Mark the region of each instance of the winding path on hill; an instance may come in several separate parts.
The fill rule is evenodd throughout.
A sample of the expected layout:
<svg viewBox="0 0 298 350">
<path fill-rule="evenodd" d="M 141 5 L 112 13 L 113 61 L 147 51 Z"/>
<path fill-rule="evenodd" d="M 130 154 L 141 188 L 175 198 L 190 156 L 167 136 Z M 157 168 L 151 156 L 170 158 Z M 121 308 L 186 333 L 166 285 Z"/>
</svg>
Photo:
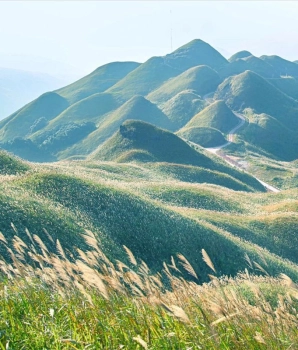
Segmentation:
<svg viewBox="0 0 298 350">
<path fill-rule="evenodd" d="M 242 166 L 236 161 L 231 157 L 220 151 L 235 141 L 236 132 L 245 125 L 245 117 L 241 114 L 237 112 L 233 111 L 232 111 L 240 120 L 239 124 L 235 126 L 232 130 L 230 130 L 227 136 L 228 142 L 225 143 L 219 146 L 211 148 L 205 148 L 205 149 L 214 154 L 222 158 L 223 159 L 232 166 L 244 171 Z M 280 190 L 254 176 L 255 175 L 249 174 L 251 175 L 263 185 L 268 191 L 276 193 L 280 192 Z M 213 97 L 210 97 L 215 93 L 211 92 L 203 96 L 203 99 L 209 102 L 210 103 L 214 101 Z M 194 146 L 201 146 L 193 142 L 189 141 L 188 142 Z"/>
</svg>

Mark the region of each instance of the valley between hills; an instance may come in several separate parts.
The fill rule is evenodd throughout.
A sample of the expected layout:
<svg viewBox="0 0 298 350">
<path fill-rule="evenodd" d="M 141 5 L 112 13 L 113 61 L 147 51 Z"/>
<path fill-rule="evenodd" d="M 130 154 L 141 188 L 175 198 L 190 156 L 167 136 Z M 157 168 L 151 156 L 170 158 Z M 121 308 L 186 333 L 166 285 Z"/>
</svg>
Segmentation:
<svg viewBox="0 0 298 350">
<path fill-rule="evenodd" d="M 298 64 L 276 56 L 256 57 L 248 51 L 240 51 L 227 59 L 203 40 L 194 40 L 165 56 L 151 58 L 145 62 L 111 62 L 67 86 L 44 94 L 0 121 L 0 246 L 2 279 L 1 294 L 0 347 L 12 349 L 193 349 L 295 349 L 297 344 L 298 265 Z"/>
</svg>

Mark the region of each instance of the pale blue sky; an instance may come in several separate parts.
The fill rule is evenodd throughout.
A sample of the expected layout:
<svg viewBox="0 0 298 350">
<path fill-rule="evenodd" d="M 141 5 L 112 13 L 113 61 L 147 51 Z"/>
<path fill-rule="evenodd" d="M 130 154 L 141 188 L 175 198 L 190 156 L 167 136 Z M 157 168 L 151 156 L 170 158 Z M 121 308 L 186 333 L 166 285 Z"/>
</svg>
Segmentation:
<svg viewBox="0 0 298 350">
<path fill-rule="evenodd" d="M 57 67 L 57 73 L 69 69 L 84 74 L 107 62 L 131 60 L 142 62 L 154 55 L 163 55 L 171 51 L 171 27 L 172 29 L 172 46 L 173 50 L 195 38 L 199 38 L 209 43 L 227 57 L 236 52 L 245 49 L 250 51 L 257 56 L 264 54 L 276 54 L 291 60 L 298 60 L 298 2 L 276 1 L 97 1 L 0 1 L 0 66 L 7 66 L 53 73 L 53 67 Z"/>
</svg>

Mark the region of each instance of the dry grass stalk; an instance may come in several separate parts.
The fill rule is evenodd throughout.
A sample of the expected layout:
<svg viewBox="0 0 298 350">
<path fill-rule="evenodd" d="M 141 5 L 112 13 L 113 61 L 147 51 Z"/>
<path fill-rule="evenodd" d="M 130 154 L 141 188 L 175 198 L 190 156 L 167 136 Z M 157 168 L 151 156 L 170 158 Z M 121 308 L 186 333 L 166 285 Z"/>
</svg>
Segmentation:
<svg viewBox="0 0 298 350">
<path fill-rule="evenodd" d="M 129 248 L 127 248 L 124 244 L 123 247 L 125 250 L 128 256 L 131 263 L 136 266 L 137 264 L 137 262 L 133 254 Z"/>
<path fill-rule="evenodd" d="M 203 260 L 207 265 L 209 267 L 216 273 L 215 267 L 214 266 L 209 256 L 205 250 L 206 249 L 202 249 L 202 252 Z"/>
<path fill-rule="evenodd" d="M 147 344 L 140 336 L 141 335 L 137 335 L 139 336 L 133 337 L 134 342 L 135 341 L 145 349 L 148 349 L 148 345 Z"/>
<path fill-rule="evenodd" d="M 198 277 L 195 271 L 187 259 L 181 254 L 177 254 L 178 259 L 179 257 L 180 263 L 187 272 L 192 276 L 198 280 Z"/>
<path fill-rule="evenodd" d="M 63 257 L 66 261 L 67 259 L 67 258 L 63 249 L 59 240 L 58 238 L 56 241 L 56 248 L 61 257 Z"/>
</svg>

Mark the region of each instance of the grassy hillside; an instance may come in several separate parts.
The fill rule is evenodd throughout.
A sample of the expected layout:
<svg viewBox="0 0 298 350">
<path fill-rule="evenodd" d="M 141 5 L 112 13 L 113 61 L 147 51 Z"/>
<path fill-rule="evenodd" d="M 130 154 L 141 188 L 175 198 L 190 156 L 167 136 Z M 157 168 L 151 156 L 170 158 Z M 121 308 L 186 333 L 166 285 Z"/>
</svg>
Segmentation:
<svg viewBox="0 0 298 350">
<path fill-rule="evenodd" d="M 60 159 L 73 155 L 87 155 L 94 150 L 114 133 L 125 120 L 130 119 L 142 120 L 164 128 L 171 129 L 173 128 L 171 121 L 167 117 L 157 106 L 153 104 L 143 97 L 141 96 L 135 96 L 108 115 L 101 121 L 96 130 L 87 137 L 73 147 L 60 154 Z"/>
<path fill-rule="evenodd" d="M 211 158 L 201 150 L 201 152 L 196 151 L 177 136 L 165 130 L 160 129 L 147 123 L 132 120 L 124 123 L 120 126 L 120 130 L 117 132 L 93 153 L 89 159 L 108 160 L 112 160 L 122 162 L 134 161 L 149 162 L 161 162 L 174 163 L 186 165 L 191 165 L 221 173 L 212 175 L 220 178 L 224 173 L 235 178 L 236 180 L 242 182 L 227 185 L 227 187 L 244 190 L 254 190 L 252 189 L 262 190 L 262 186 L 257 181 L 245 174 L 228 167 L 216 158 Z M 204 181 L 208 182 L 207 175 Z M 213 179 L 211 183 L 215 183 Z"/>
<path fill-rule="evenodd" d="M 114 62 L 101 66 L 94 71 L 88 75 L 77 81 L 71 84 L 56 91 L 60 95 L 67 99 L 69 102 L 71 104 L 97 93 L 103 92 L 115 84 L 124 77 L 139 66 L 141 64 L 134 62 Z"/>
<path fill-rule="evenodd" d="M 273 66 L 269 63 L 263 60 L 252 55 L 245 57 L 231 60 L 229 65 L 224 66 L 219 72 L 220 76 L 224 78 L 242 73 L 248 70 L 252 71 L 266 78 L 277 78 L 280 76 Z"/>
<path fill-rule="evenodd" d="M 185 126 L 185 128 L 200 127 L 208 127 L 217 129 L 223 133 L 227 133 L 239 124 L 239 119 L 234 114 L 227 106 L 223 100 L 219 100 L 214 102 L 208 106 L 192 118 Z"/>
<path fill-rule="evenodd" d="M 298 68 L 296 64 L 280 57 L 275 55 L 269 56 L 264 55 L 260 57 L 262 60 L 274 67 L 275 70 L 279 76 L 289 76 L 298 77 Z"/>
<path fill-rule="evenodd" d="M 227 106 L 223 100 L 219 100 L 208 106 L 196 115 L 182 128 L 177 133 L 177 135 L 183 138 L 198 144 L 204 147 L 214 147 L 222 145 L 227 142 L 223 134 L 227 133 L 239 124 L 239 120 Z"/>
<path fill-rule="evenodd" d="M 226 143 L 227 143 L 227 141 L 222 133 L 217 129 L 210 127 L 189 127 L 189 128 L 185 126 L 177 132 L 177 135 L 182 138 L 195 143 L 203 147 L 209 148 L 210 147 L 215 147 L 220 146 Z"/>
<path fill-rule="evenodd" d="M 215 69 L 227 63 L 226 59 L 218 52 L 209 45 L 201 40 L 194 40 L 189 43 L 179 48 L 172 53 L 162 57 L 153 57 L 141 65 L 135 70 L 129 74 L 107 91 L 119 94 L 122 98 L 127 100 L 135 95 L 142 95 L 144 96 L 156 89 L 169 79 L 175 77 L 190 68 L 200 65 L 206 65 Z"/>
<path fill-rule="evenodd" d="M 242 51 L 240 51 L 231 56 L 228 61 L 231 62 L 233 62 L 239 59 L 242 59 L 247 57 L 252 56 L 252 53 L 248 51 L 244 50 Z"/>
<path fill-rule="evenodd" d="M 251 194 L 239 193 L 217 186 L 183 182 L 166 175 L 166 167 L 170 173 L 171 164 L 156 163 L 156 167 L 144 167 L 133 165 L 118 165 L 114 163 L 92 163 L 60 163 L 35 168 L 34 172 L 0 183 L 3 189 L 0 201 L 1 211 L 0 230 L 12 246 L 16 246 L 17 234 L 27 245 L 31 239 L 25 231 L 25 226 L 33 234 L 39 236 L 47 246 L 49 251 L 60 252 L 54 243 L 58 238 L 66 249 L 65 254 L 72 260 L 72 255 L 77 256 L 74 246 L 86 251 L 84 228 L 91 229 L 99 240 L 100 246 L 106 255 L 113 261 L 120 259 L 127 263 L 127 260 L 119 248 L 123 243 L 131 248 L 138 259 L 142 259 L 155 271 L 161 269 L 163 261 L 167 261 L 178 252 L 184 254 L 199 274 L 201 282 L 207 280 L 208 269 L 199 258 L 197 252 L 203 248 L 214 256 L 214 263 L 220 276 L 222 273 L 235 275 L 239 269 L 246 268 L 245 253 L 260 264 L 263 264 L 260 255 L 260 247 L 271 249 L 273 238 L 264 234 L 270 226 L 272 232 L 279 232 L 280 241 L 284 236 L 284 245 L 290 226 L 283 230 L 281 224 L 275 226 L 263 219 L 263 213 L 269 212 L 268 206 L 284 201 L 284 195 L 271 197 L 266 194 Z M 294 278 L 295 274 L 291 265 L 267 251 L 261 251 L 268 264 L 267 268 L 269 273 L 287 272 Z M 239 228 L 243 218 L 250 216 L 250 229 L 255 235 L 250 236 Z M 294 260 L 294 246 L 285 246 L 284 256 Z M 222 184 L 228 181 L 228 175 L 222 175 Z M 193 171 L 208 171 L 193 166 Z M 291 197 L 296 200 L 297 193 L 291 192 Z M 285 212 L 282 220 L 286 220 L 289 214 Z M 151 174 L 152 178 L 146 181 L 147 174 Z M 218 245 L 223 250 L 218 255 Z M 212 171 L 207 177 L 212 180 Z M 232 224 L 230 229 L 223 225 Z M 134 176 L 139 173 L 143 178 Z M 230 183 L 236 180 L 230 177 Z M 233 230 L 233 235 L 228 231 Z M 5 252 L 4 246 L 1 253 Z"/>
<path fill-rule="evenodd" d="M 179 48 L 173 52 L 165 56 L 166 63 L 173 67 L 178 68 L 182 68 L 184 71 L 192 67 L 200 65 L 206 65 L 216 70 L 221 67 L 227 64 L 228 62 L 220 53 L 207 43 L 199 39 L 195 39 Z"/>
<path fill-rule="evenodd" d="M 289 76 L 287 77 L 283 76 L 285 77 L 275 79 L 271 79 L 269 80 L 271 84 L 272 84 L 277 88 L 287 95 L 295 99 L 296 100 L 298 100 L 298 82 L 297 78 L 291 77 Z"/>
<path fill-rule="evenodd" d="M 120 102 L 112 94 L 106 93 L 99 93 L 90 96 L 75 103 L 62 112 L 61 114 L 52 120 L 42 129 L 36 132 L 30 136 L 30 139 L 40 145 L 46 142 L 46 140 L 54 139 L 59 132 L 65 135 L 67 126 L 69 129 L 74 125 L 76 125 L 80 133 L 74 136 L 73 142 L 69 142 L 65 139 L 59 148 L 60 151 L 68 148 L 74 143 L 78 143 L 96 129 L 96 124 L 100 122 L 100 120 L 104 118 L 106 114 L 116 109 L 120 106 Z M 81 126 L 87 124 L 94 125 L 85 132 Z M 50 147 L 51 153 L 57 153 L 57 149 L 54 147 Z"/>
<path fill-rule="evenodd" d="M 0 174 L 3 175 L 13 175 L 22 173 L 30 169 L 30 166 L 26 163 L 19 159 L 4 151 L 0 150 Z"/>
<path fill-rule="evenodd" d="M 9 141 L 16 137 L 24 137 L 29 136 L 33 132 L 45 126 L 52 119 L 58 115 L 69 106 L 68 101 L 54 92 L 50 92 L 42 95 L 38 98 L 25 106 L 7 118 L 0 122 L 0 138 L 2 142 Z"/>
<path fill-rule="evenodd" d="M 161 109 L 166 116 L 171 120 L 177 130 L 186 124 L 191 118 L 202 110 L 206 106 L 206 102 L 198 95 L 191 90 L 187 90 L 179 93 L 170 99 L 162 105 Z"/>
<path fill-rule="evenodd" d="M 278 120 L 266 114 L 254 114 L 251 110 L 247 110 L 246 115 L 249 122 L 240 132 L 242 138 L 249 143 L 263 150 L 275 158 L 288 161 L 295 160 L 298 155 L 298 148 L 297 150 L 298 143 L 295 131 L 288 128 Z"/>
<path fill-rule="evenodd" d="M 297 117 L 298 107 L 298 103 L 274 87 L 274 86 L 258 75 L 250 71 L 247 71 L 243 73 L 225 80 L 218 88 L 214 97 L 216 99 L 221 99 L 225 100 L 228 106 L 235 110 L 242 110 L 248 107 L 254 109 L 256 113 L 266 113 L 277 119 L 284 124 L 290 126 L 293 128 L 298 128 L 298 121 Z"/>
<path fill-rule="evenodd" d="M 187 70 L 178 76 L 169 80 L 157 89 L 148 95 L 148 99 L 153 102 L 159 104 L 163 103 L 167 101 L 179 93 L 185 90 L 193 90 L 197 94 L 202 96 L 208 93 L 215 91 L 217 87 L 221 81 L 217 73 L 208 66 L 197 66 Z"/>
</svg>

